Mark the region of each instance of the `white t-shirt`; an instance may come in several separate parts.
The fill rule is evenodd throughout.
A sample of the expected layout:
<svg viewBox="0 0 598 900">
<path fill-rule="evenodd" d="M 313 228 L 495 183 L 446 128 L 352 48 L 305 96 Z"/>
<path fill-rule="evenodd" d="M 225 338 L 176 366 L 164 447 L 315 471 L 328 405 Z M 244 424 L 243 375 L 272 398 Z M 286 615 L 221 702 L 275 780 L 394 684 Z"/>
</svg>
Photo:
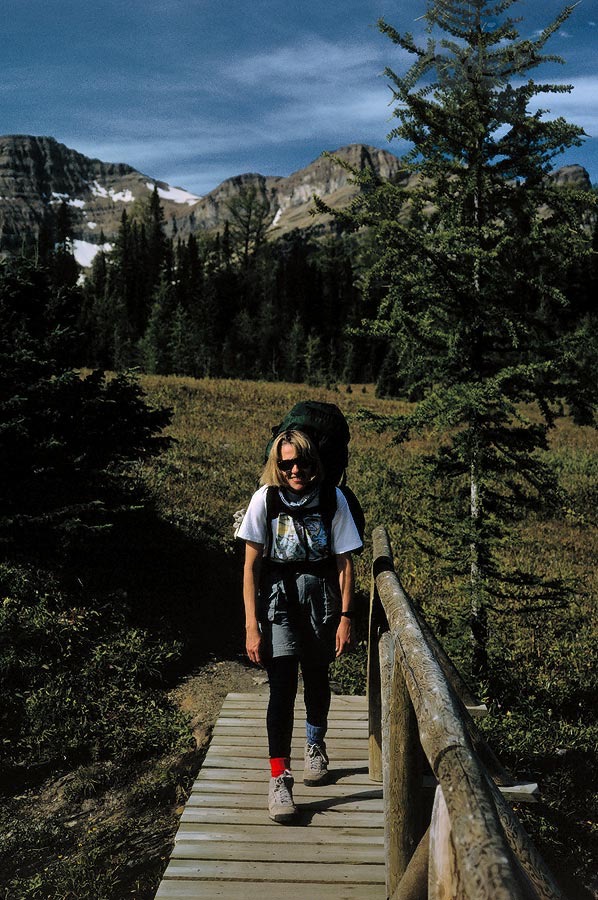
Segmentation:
<svg viewBox="0 0 598 900">
<path fill-rule="evenodd" d="M 336 511 L 332 521 L 331 536 L 331 554 L 347 553 L 359 549 L 362 545 L 362 541 L 349 509 L 347 501 L 341 490 L 336 487 Z M 266 541 L 267 516 L 266 501 L 268 486 L 261 486 L 252 497 L 236 537 L 244 540 L 265 545 Z M 273 531 L 271 543 L 275 542 L 276 538 L 275 528 L 276 520 L 272 524 Z M 293 504 L 288 502 L 287 495 L 282 494 L 284 502 L 292 508 Z M 311 504 L 308 498 L 307 505 Z"/>
</svg>

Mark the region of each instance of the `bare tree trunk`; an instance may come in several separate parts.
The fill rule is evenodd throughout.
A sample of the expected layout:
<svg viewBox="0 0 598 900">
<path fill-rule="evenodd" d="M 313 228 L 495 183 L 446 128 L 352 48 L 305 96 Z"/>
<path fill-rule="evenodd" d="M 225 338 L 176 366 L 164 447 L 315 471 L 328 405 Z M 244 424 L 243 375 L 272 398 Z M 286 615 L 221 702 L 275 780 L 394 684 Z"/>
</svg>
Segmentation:
<svg viewBox="0 0 598 900">
<path fill-rule="evenodd" d="M 470 620 L 471 638 L 473 646 L 473 672 L 478 677 L 485 677 L 488 672 L 487 639 L 488 639 L 487 612 L 485 607 L 478 537 L 476 533 L 470 545 L 470 583 L 471 591 Z M 474 532 L 477 532 L 481 511 L 479 488 L 479 477 L 477 465 L 477 449 L 471 462 L 470 475 L 470 514 Z"/>
</svg>

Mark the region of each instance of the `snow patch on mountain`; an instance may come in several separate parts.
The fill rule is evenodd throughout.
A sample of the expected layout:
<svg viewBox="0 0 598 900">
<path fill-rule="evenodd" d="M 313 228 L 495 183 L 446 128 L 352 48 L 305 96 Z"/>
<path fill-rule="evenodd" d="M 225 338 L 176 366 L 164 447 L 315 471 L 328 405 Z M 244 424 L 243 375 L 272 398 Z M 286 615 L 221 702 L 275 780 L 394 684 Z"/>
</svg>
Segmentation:
<svg viewBox="0 0 598 900">
<path fill-rule="evenodd" d="M 112 199 L 113 201 L 126 203 L 133 202 L 135 198 L 131 191 L 127 189 L 116 193 L 113 189 L 109 189 L 109 190 L 102 186 L 96 181 L 90 184 L 90 190 L 93 195 L 99 197 Z"/>
<path fill-rule="evenodd" d="M 52 192 L 51 195 L 53 199 L 49 201 L 50 205 L 55 205 L 64 202 L 69 206 L 75 207 L 80 209 L 84 208 L 86 204 L 84 200 L 80 199 L 74 199 L 69 196 L 69 194 L 56 192 Z"/>
<path fill-rule="evenodd" d="M 108 252 L 112 250 L 114 245 L 110 243 L 96 244 L 78 239 L 72 240 L 73 254 L 76 261 L 82 267 L 87 268 L 91 266 L 96 255 L 101 251 Z"/>
<path fill-rule="evenodd" d="M 176 203 L 191 205 L 193 205 L 199 201 L 201 197 L 179 188 L 168 186 L 168 190 L 158 187 L 157 188 L 159 199 L 166 200 L 170 200 Z M 146 181 L 146 185 L 149 190 L 153 192 L 154 188 L 154 184 Z"/>
</svg>

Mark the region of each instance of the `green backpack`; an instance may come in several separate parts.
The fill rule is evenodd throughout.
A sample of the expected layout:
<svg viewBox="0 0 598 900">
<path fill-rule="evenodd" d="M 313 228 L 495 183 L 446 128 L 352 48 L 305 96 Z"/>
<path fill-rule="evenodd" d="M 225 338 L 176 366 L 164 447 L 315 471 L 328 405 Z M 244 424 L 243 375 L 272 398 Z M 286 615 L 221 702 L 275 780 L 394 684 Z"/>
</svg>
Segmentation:
<svg viewBox="0 0 598 900">
<path fill-rule="evenodd" d="M 350 439 L 350 430 L 343 412 L 334 404 L 316 401 L 301 401 L 294 406 L 280 423 L 272 427 L 272 435 L 265 452 L 266 461 L 274 440 L 280 433 L 292 430 L 300 431 L 308 435 L 317 447 L 325 472 L 324 494 L 332 505 L 331 518 L 336 510 L 336 492 L 330 486 L 338 486 L 346 498 L 355 524 L 362 539 L 365 531 L 365 517 L 361 506 L 356 496 L 346 483 L 346 470 L 348 463 L 348 447 Z"/>
</svg>

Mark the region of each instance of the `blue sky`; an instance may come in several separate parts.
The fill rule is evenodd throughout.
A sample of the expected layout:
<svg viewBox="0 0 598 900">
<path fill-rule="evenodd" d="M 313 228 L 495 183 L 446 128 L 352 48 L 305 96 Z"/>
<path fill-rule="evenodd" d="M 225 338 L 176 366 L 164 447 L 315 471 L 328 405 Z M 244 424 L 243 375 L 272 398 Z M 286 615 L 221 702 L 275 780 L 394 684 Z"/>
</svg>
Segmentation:
<svg viewBox="0 0 598 900">
<path fill-rule="evenodd" d="M 424 0 L 131 0 L 2 0 L 1 133 L 50 135 L 85 154 L 108 161 L 129 163 L 146 174 L 202 195 L 230 176 L 246 172 L 286 175 L 312 161 L 325 149 L 333 150 L 350 142 L 365 142 L 400 154 L 404 148 L 385 139 L 391 127 L 388 88 L 382 73 L 386 65 L 400 73 L 405 62 L 397 48 L 377 31 L 374 23 L 382 16 L 398 30 L 419 33 Z M 598 0 L 583 0 L 547 49 L 564 57 L 567 65 L 546 67 L 534 76 L 574 84 L 574 93 L 544 97 L 552 112 L 584 127 L 590 137 L 583 147 L 566 152 L 557 164 L 579 162 L 587 168 L 593 181 L 598 182 Z M 565 6 L 558 0 L 523 0 L 510 9 L 513 15 L 522 15 L 521 34 L 530 37 Z"/>
</svg>

